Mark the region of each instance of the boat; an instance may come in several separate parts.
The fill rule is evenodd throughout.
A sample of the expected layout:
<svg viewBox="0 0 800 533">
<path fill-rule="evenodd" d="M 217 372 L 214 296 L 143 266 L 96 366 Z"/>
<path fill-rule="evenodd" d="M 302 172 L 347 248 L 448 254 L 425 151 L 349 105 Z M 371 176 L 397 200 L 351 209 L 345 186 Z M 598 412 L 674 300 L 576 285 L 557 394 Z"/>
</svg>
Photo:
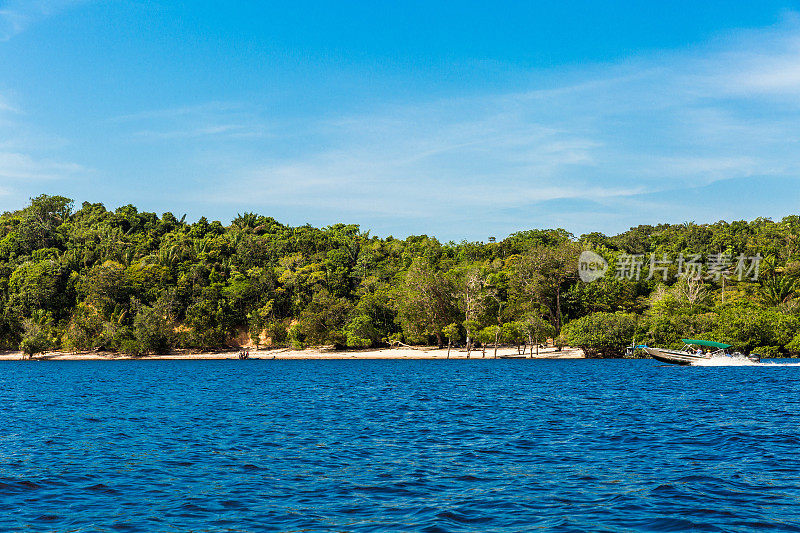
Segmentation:
<svg viewBox="0 0 800 533">
<path fill-rule="evenodd" d="M 745 358 L 756 363 L 760 362 L 760 356 L 756 354 L 745 355 L 739 352 L 735 352 L 731 354 L 727 352 L 731 345 L 718 342 L 696 339 L 681 339 L 684 343 L 684 347 L 678 350 L 650 347 L 643 348 L 652 358 L 662 362 L 680 365 L 689 365 L 699 361 L 705 361 L 717 357 Z"/>
</svg>

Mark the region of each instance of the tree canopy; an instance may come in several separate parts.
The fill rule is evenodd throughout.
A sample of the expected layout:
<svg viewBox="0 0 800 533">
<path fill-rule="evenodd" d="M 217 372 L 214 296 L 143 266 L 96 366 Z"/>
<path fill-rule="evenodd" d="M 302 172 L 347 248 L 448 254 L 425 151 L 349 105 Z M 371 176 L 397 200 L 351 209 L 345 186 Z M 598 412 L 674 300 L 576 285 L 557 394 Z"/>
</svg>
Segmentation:
<svg viewBox="0 0 800 533">
<path fill-rule="evenodd" d="M 50 349 L 79 350 L 103 349 L 131 353 L 153 353 L 176 349 L 213 349 L 249 342 L 262 347 L 321 345 L 372 347 L 396 342 L 429 344 L 542 342 L 559 336 L 597 356 L 617 356 L 630 341 L 672 347 L 683 337 L 703 336 L 767 355 L 785 355 L 800 352 L 800 216 L 773 220 L 644 225 L 611 237 L 595 232 L 577 238 L 561 228 L 516 232 L 500 242 L 442 242 L 426 235 L 380 238 L 349 223 L 321 228 L 285 225 L 268 216 L 245 212 L 226 225 L 202 218 L 192 224 L 182 216 L 141 212 L 132 204 L 108 211 L 104 205 L 85 202 L 76 210 L 70 198 L 41 195 L 20 210 L 0 215 L 0 346 L 33 354 Z M 592 250 L 608 261 L 608 271 L 597 281 L 585 282 L 579 278 L 578 257 L 582 250 Z M 761 265 L 745 272 L 737 258 L 759 256 Z M 702 276 L 689 267 L 707 265 Z"/>
</svg>

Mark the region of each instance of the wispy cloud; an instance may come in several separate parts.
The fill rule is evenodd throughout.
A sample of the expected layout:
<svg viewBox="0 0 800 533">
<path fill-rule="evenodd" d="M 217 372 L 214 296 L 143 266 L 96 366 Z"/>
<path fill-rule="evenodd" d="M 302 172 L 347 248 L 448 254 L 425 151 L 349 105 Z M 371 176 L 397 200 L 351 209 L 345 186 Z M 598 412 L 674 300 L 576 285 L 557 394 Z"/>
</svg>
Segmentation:
<svg viewBox="0 0 800 533">
<path fill-rule="evenodd" d="M 18 113 L 17 109 L 11 106 L 11 105 L 3 95 L 0 95 L 0 113 Z"/>
<path fill-rule="evenodd" d="M 9 0 L 0 5 L 0 42 L 7 41 L 24 31 L 33 24 L 43 19 L 80 4 L 86 3 L 91 0 Z"/>
<path fill-rule="evenodd" d="M 264 207 L 294 206 L 365 219 L 387 213 L 399 220 L 410 217 L 434 217 L 452 233 L 523 213 L 536 214 L 518 224 L 547 225 L 567 201 L 579 206 L 578 210 L 619 211 L 634 207 L 631 216 L 617 216 L 620 225 L 639 217 L 639 221 L 663 220 L 670 202 L 653 200 L 658 193 L 695 189 L 733 180 L 800 177 L 800 29 L 797 18 L 791 14 L 777 27 L 747 32 L 690 50 L 629 59 L 625 63 L 589 66 L 572 74 L 559 86 L 512 93 L 411 103 L 372 109 L 361 114 L 326 118 L 293 125 L 292 135 L 302 135 L 310 149 L 284 157 L 280 155 L 221 163 L 219 170 L 225 177 L 197 197 Z"/>
<path fill-rule="evenodd" d="M 110 119 L 110 123 L 123 124 L 133 129 L 133 136 L 143 141 L 186 140 L 220 137 L 236 139 L 258 138 L 270 135 L 269 126 L 265 123 L 262 110 L 254 106 L 233 102 L 210 102 L 205 104 L 148 111 L 118 116 Z"/>
<path fill-rule="evenodd" d="M 66 163 L 44 159 L 36 159 L 27 154 L 10 152 L 0 152 L 0 180 L 28 181 L 33 180 L 52 180 L 59 179 L 85 171 L 86 169 L 80 165 L 72 163 Z"/>
<path fill-rule="evenodd" d="M 9 208 L 18 207 L 27 195 L 35 195 L 45 184 L 75 178 L 90 171 L 82 165 L 67 161 L 60 154 L 60 148 L 67 144 L 64 140 L 37 132 L 35 128 L 24 122 L 26 115 L 6 99 L 0 95 L 0 197 L 7 197 L 3 204 Z"/>
</svg>

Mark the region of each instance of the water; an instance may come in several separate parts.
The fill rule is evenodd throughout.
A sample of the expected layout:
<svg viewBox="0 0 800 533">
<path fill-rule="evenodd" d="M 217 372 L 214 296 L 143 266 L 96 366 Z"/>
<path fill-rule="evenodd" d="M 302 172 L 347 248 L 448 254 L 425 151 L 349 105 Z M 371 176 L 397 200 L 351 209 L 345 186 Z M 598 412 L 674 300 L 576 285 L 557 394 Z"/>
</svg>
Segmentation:
<svg viewBox="0 0 800 533">
<path fill-rule="evenodd" d="M 800 397 L 797 386 L 800 368 L 771 365 L 703 368 L 664 366 L 649 360 L 297 361 L 248 361 L 3 362 L 0 370 L 0 531 L 626 531 L 749 531 L 766 528 L 776 531 L 800 531 Z"/>
</svg>

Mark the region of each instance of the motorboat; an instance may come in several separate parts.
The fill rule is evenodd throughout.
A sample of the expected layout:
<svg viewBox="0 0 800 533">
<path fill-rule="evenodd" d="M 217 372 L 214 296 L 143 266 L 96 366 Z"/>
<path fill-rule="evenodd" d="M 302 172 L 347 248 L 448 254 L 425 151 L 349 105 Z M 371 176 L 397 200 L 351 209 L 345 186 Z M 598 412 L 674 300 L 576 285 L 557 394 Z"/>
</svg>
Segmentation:
<svg viewBox="0 0 800 533">
<path fill-rule="evenodd" d="M 745 355 L 739 352 L 729 353 L 728 350 L 731 345 L 713 341 L 709 341 L 697 339 L 681 339 L 684 344 L 683 348 L 677 350 L 649 347 L 642 347 L 652 358 L 662 362 L 680 365 L 689 365 L 699 361 L 705 361 L 714 358 L 722 357 L 745 358 L 752 362 L 760 363 L 760 356 L 756 354 Z"/>
</svg>

